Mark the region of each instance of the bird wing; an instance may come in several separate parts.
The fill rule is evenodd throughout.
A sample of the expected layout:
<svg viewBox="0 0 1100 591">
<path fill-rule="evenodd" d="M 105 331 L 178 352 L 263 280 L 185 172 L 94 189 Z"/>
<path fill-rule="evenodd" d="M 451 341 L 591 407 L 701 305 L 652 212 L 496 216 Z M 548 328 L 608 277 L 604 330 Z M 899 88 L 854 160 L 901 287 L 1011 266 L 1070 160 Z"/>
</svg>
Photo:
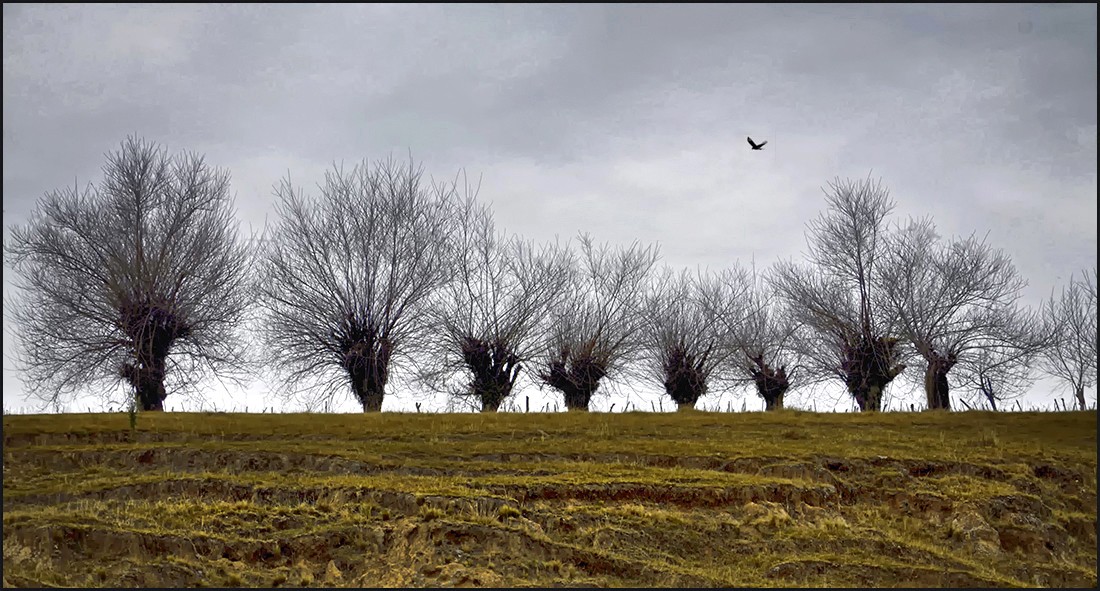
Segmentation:
<svg viewBox="0 0 1100 591">
<path fill-rule="evenodd" d="M 756 147 L 761 147 L 765 146 L 768 142 L 765 139 L 765 141 L 761 143 Z"/>
<path fill-rule="evenodd" d="M 747 137 L 747 140 L 751 147 L 752 146 L 754 149 L 756 146 L 756 145 L 751 138 L 752 137 Z"/>
</svg>

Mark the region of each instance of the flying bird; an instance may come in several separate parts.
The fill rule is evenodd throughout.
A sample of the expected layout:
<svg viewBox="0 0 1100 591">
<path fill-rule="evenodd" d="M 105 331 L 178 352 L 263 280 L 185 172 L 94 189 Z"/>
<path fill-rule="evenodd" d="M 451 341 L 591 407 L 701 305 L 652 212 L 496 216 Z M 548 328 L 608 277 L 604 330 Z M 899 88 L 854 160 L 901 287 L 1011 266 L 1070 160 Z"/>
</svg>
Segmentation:
<svg viewBox="0 0 1100 591">
<path fill-rule="evenodd" d="M 766 140 L 759 144 L 754 143 L 751 137 L 747 137 L 748 142 L 750 145 L 752 150 L 761 150 L 767 144 Z"/>
</svg>

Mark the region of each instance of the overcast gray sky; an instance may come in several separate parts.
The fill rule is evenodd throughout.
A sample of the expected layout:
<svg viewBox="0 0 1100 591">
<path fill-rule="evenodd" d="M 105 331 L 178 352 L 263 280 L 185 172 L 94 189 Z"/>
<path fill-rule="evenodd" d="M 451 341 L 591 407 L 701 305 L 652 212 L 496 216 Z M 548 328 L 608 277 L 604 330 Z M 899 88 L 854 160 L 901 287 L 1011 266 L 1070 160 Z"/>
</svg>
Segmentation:
<svg viewBox="0 0 1100 591">
<path fill-rule="evenodd" d="M 480 196 L 493 204 L 498 226 L 539 241 L 589 232 L 602 242 L 658 242 L 666 265 L 720 268 L 736 261 L 764 265 L 805 251 L 804 225 L 825 207 L 821 187 L 834 177 L 881 177 L 898 204 L 895 218 L 932 215 L 944 236 L 977 232 L 1010 253 L 1029 283 L 1025 301 L 1035 303 L 1080 270 L 1097 265 L 1097 7 L 1090 5 L 339 5 L 3 5 L 3 196 L 5 242 L 11 224 L 25 222 L 42 194 L 60 187 L 99 181 L 106 154 L 132 133 L 177 151 L 205 153 L 209 163 L 231 171 L 241 225 L 259 229 L 273 212 L 272 184 L 286 174 L 312 188 L 331 164 L 412 154 L 436 178 L 452 176 L 461 168 L 482 180 Z M 30 408 L 11 358 L 11 324 L 4 314 L 4 409 Z M 260 408 L 266 388 L 259 383 L 235 401 L 215 397 L 221 407 Z M 1041 381 L 1026 402 L 1048 403 L 1051 384 Z M 412 397 L 389 394 L 385 409 L 411 408 Z M 647 408 L 657 390 L 628 394 Z M 10 269 L 5 261 L 4 298 L 14 297 Z M 745 136 L 769 142 L 764 151 L 749 151 Z M 534 408 L 552 396 L 528 388 Z M 170 396 L 165 407 L 187 405 Z M 763 405 L 750 394 L 749 409 Z M 616 397 L 595 404 L 606 409 Z"/>
</svg>

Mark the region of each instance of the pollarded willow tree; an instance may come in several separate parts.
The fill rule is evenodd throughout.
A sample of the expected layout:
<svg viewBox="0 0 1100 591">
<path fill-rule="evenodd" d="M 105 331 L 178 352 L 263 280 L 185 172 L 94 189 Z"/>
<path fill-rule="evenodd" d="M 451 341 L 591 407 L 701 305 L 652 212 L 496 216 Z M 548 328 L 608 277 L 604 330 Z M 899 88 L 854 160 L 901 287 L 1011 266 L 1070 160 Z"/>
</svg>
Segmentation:
<svg viewBox="0 0 1100 591">
<path fill-rule="evenodd" d="M 697 273 L 693 275 L 686 270 L 677 273 L 666 267 L 652 281 L 643 303 L 644 325 L 642 331 L 645 362 L 651 376 L 663 384 L 665 391 L 681 410 L 692 410 L 699 399 L 707 393 L 710 377 L 736 353 L 728 344 L 752 314 L 750 297 L 751 285 L 747 274 L 740 269 L 728 270 L 719 275 Z"/>
<path fill-rule="evenodd" d="M 722 272 L 717 279 L 724 285 L 718 289 L 706 292 L 707 307 L 721 311 L 733 293 L 742 294 L 743 302 L 739 305 L 746 314 L 742 319 L 738 315 L 719 312 L 714 318 L 725 325 L 724 346 L 729 353 L 728 362 L 720 366 L 717 378 L 721 381 L 739 386 L 747 382 L 753 385 L 757 394 L 765 403 L 765 411 L 783 409 L 784 401 L 800 362 L 799 343 L 799 326 L 787 309 L 778 302 L 767 282 L 754 271 L 748 275 L 738 267 Z"/>
<path fill-rule="evenodd" d="M 581 254 L 578 267 L 571 274 L 565 297 L 560 300 L 550 314 L 549 340 L 543 355 L 537 360 L 541 382 L 562 393 L 566 407 L 570 410 L 587 411 L 592 397 L 606 376 L 627 370 L 637 356 L 641 344 L 638 335 L 644 321 L 640 310 L 641 298 L 647 278 L 659 256 L 657 246 L 643 247 L 636 243 L 627 248 L 612 249 L 609 245 L 596 246 L 588 234 L 579 237 Z"/>
<path fill-rule="evenodd" d="M 1087 409 L 1084 390 L 1095 385 L 1097 373 L 1097 314 L 1096 267 L 1089 274 L 1088 270 L 1083 271 L 1081 279 L 1070 278 L 1069 284 L 1063 288 L 1060 297 L 1056 299 L 1053 294 L 1043 303 L 1042 311 L 1044 322 L 1051 331 L 1053 337 L 1051 346 L 1045 350 L 1042 359 L 1043 371 L 1071 386 L 1079 410 Z"/>
<path fill-rule="evenodd" d="M 450 280 L 439 292 L 434 311 L 434 340 L 426 374 L 429 382 L 484 412 L 494 412 L 509 398 L 524 367 L 546 348 L 546 316 L 564 294 L 574 263 L 570 249 L 553 243 L 539 247 L 517 236 L 507 237 L 496 230 L 490 207 L 477 202 L 467 190 L 467 198 L 458 205 L 457 225 L 450 244 L 455 256 Z M 457 386 L 451 384 L 456 378 L 463 383 Z"/>
<path fill-rule="evenodd" d="M 1016 305 L 1026 281 L 1017 273 L 1008 254 L 972 237 L 942 243 L 930 218 L 924 218 L 893 234 L 878 274 L 879 292 L 892 308 L 891 315 L 898 319 L 898 332 L 918 353 L 924 367 L 924 385 L 928 409 L 950 409 L 948 374 L 954 369 L 967 382 L 978 380 L 980 388 L 993 392 L 995 378 L 1008 378 L 1004 371 L 1020 369 L 1013 361 L 1029 359 L 1046 346 L 1047 340 L 1036 313 Z M 989 355 L 977 355 L 978 351 L 989 351 Z"/>
<path fill-rule="evenodd" d="M 804 347 L 808 369 L 821 376 L 830 375 L 841 379 L 861 411 L 880 411 L 885 387 L 905 369 L 891 310 L 876 289 L 876 275 L 886 244 L 886 218 L 894 206 L 881 182 L 838 180 L 831 183 L 826 194 L 829 211 L 809 223 L 807 265 L 784 261 L 776 263 L 769 278 L 774 289 L 790 308 L 796 320 L 812 332 L 802 342 L 815 346 Z"/>
<path fill-rule="evenodd" d="M 228 171 L 210 168 L 200 155 L 185 154 L 172 157 L 154 144 L 131 136 L 107 159 L 102 183 L 79 192 L 76 187 L 47 193 L 27 225 L 13 227 L 11 242 L 5 247 L 22 279 L 18 286 L 23 295 L 12 308 L 20 340 L 20 362 L 27 373 L 32 394 L 54 406 L 83 387 L 122 380 L 133 390 L 137 407 L 142 410 L 162 410 L 168 394 L 200 395 L 197 386 L 206 376 L 237 378 L 248 367 L 239 329 L 248 309 L 247 273 L 251 262 L 246 247 L 238 240 Z"/>
<path fill-rule="evenodd" d="M 286 178 L 276 187 L 278 219 L 263 251 L 257 285 L 269 365 L 274 374 L 282 377 L 286 394 L 304 390 L 307 403 L 329 405 L 347 386 L 366 412 L 380 412 L 392 369 L 415 366 L 415 352 L 430 343 L 430 297 L 450 277 L 453 261 L 448 244 L 452 223 L 455 187 L 422 182 L 422 169 L 388 160 L 369 167 L 366 161 L 348 171 L 338 168 L 326 173 L 319 198 L 307 200 Z"/>
</svg>

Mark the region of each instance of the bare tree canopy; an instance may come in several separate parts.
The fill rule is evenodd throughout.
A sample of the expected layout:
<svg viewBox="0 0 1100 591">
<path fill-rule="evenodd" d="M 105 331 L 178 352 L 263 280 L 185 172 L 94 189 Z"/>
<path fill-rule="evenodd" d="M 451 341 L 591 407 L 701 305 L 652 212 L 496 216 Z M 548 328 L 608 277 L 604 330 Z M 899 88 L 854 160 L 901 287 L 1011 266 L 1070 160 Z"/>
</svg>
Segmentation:
<svg viewBox="0 0 1100 591">
<path fill-rule="evenodd" d="M 924 384 L 928 409 L 951 409 L 947 376 L 958 363 L 956 374 L 966 375 L 963 380 L 993 392 L 994 377 L 1001 381 L 1021 368 L 1014 361 L 1029 358 L 1046 345 L 1037 315 L 1016 305 L 1026 281 L 1019 276 L 1008 255 L 971 236 L 965 239 L 942 243 L 930 218 L 910 222 L 910 225 L 892 235 L 878 275 L 880 290 L 898 322 L 898 332 L 920 357 L 924 370 Z M 988 350 L 988 355 L 976 354 Z"/>
<path fill-rule="evenodd" d="M 698 273 L 692 275 L 687 269 L 677 273 L 666 267 L 651 282 L 642 307 L 645 317 L 643 330 L 645 362 L 651 376 L 663 384 L 665 391 L 682 411 L 694 408 L 698 400 L 708 392 L 708 382 L 712 374 L 722 367 L 733 353 L 728 344 L 752 313 L 750 296 L 751 285 L 747 274 L 740 270 L 726 270 L 720 276 Z"/>
<path fill-rule="evenodd" d="M 638 334 L 644 320 L 640 310 L 641 299 L 646 280 L 659 256 L 657 246 L 643 247 L 636 243 L 627 248 L 611 249 L 609 245 L 596 246 L 589 235 L 580 235 L 581 258 L 578 269 L 573 272 L 565 296 L 551 313 L 552 324 L 545 353 L 539 360 L 539 377 L 544 384 L 562 392 L 568 410 L 586 410 L 602 379 L 612 373 L 625 370 L 636 359 L 640 344 Z"/>
<path fill-rule="evenodd" d="M 62 398 L 85 386 L 122 379 L 132 388 L 141 410 L 161 410 L 168 394 L 198 394 L 197 385 L 204 376 L 231 377 L 245 368 L 243 343 L 238 332 L 247 308 L 248 250 L 238 240 L 227 171 L 209 168 L 201 156 L 190 154 L 172 157 L 151 143 L 132 137 L 123 142 L 119 151 L 108 155 L 102 184 L 79 191 L 75 187 L 46 194 L 28 225 L 14 227 L 6 250 L 23 278 L 21 300 L 14 304 L 13 316 L 20 333 L 20 362 L 25 366 L 31 392 L 45 402 L 59 406 Z"/>
<path fill-rule="evenodd" d="M 574 264 L 572 250 L 555 244 L 548 244 L 539 248 L 517 236 L 508 237 L 496 231 L 491 211 L 488 206 L 478 203 L 468 190 L 467 197 L 457 208 L 457 224 L 450 247 L 456 256 L 451 279 L 440 292 L 434 311 L 435 339 L 429 381 L 443 384 L 442 388 L 484 412 L 495 412 L 512 394 L 515 383 L 525 365 L 545 350 L 546 318 L 549 311 L 564 294 Z M 465 382 L 457 387 L 449 386 L 455 375 Z"/>
<path fill-rule="evenodd" d="M 830 375 L 840 378 L 861 410 L 880 410 L 884 388 L 904 370 L 890 310 L 875 291 L 877 266 L 886 246 L 886 218 L 894 207 L 887 190 L 879 182 L 838 180 L 831 182 L 825 196 L 830 210 L 809 224 L 807 266 L 783 260 L 775 264 L 769 278 L 777 294 L 784 299 L 797 320 L 812 332 L 804 341 L 809 370 L 821 376 Z"/>
<path fill-rule="evenodd" d="M 380 411 L 392 368 L 411 365 L 414 351 L 425 348 L 430 333 L 429 298 L 450 276 L 451 259 L 447 245 L 455 186 L 424 186 L 421 169 L 389 160 L 370 167 L 365 161 L 348 172 L 338 167 L 327 173 L 318 199 L 306 200 L 287 178 L 276 186 L 278 220 L 263 253 L 258 283 L 259 303 L 265 315 L 263 328 L 271 369 L 283 378 L 286 391 L 317 386 L 307 398 L 309 404 L 331 405 L 335 395 L 348 386 L 365 411 Z"/>
<path fill-rule="evenodd" d="M 1044 371 L 1068 384 L 1072 389 L 1080 411 L 1087 408 L 1084 392 L 1086 388 L 1095 386 L 1097 374 L 1097 299 L 1096 282 L 1097 274 L 1095 266 L 1091 271 L 1083 270 L 1081 279 L 1070 278 L 1069 284 L 1062 289 L 1060 297 L 1056 299 L 1053 294 L 1043 305 L 1042 310 L 1044 321 L 1054 335 L 1052 345 L 1045 350 L 1042 361 Z"/>
</svg>

